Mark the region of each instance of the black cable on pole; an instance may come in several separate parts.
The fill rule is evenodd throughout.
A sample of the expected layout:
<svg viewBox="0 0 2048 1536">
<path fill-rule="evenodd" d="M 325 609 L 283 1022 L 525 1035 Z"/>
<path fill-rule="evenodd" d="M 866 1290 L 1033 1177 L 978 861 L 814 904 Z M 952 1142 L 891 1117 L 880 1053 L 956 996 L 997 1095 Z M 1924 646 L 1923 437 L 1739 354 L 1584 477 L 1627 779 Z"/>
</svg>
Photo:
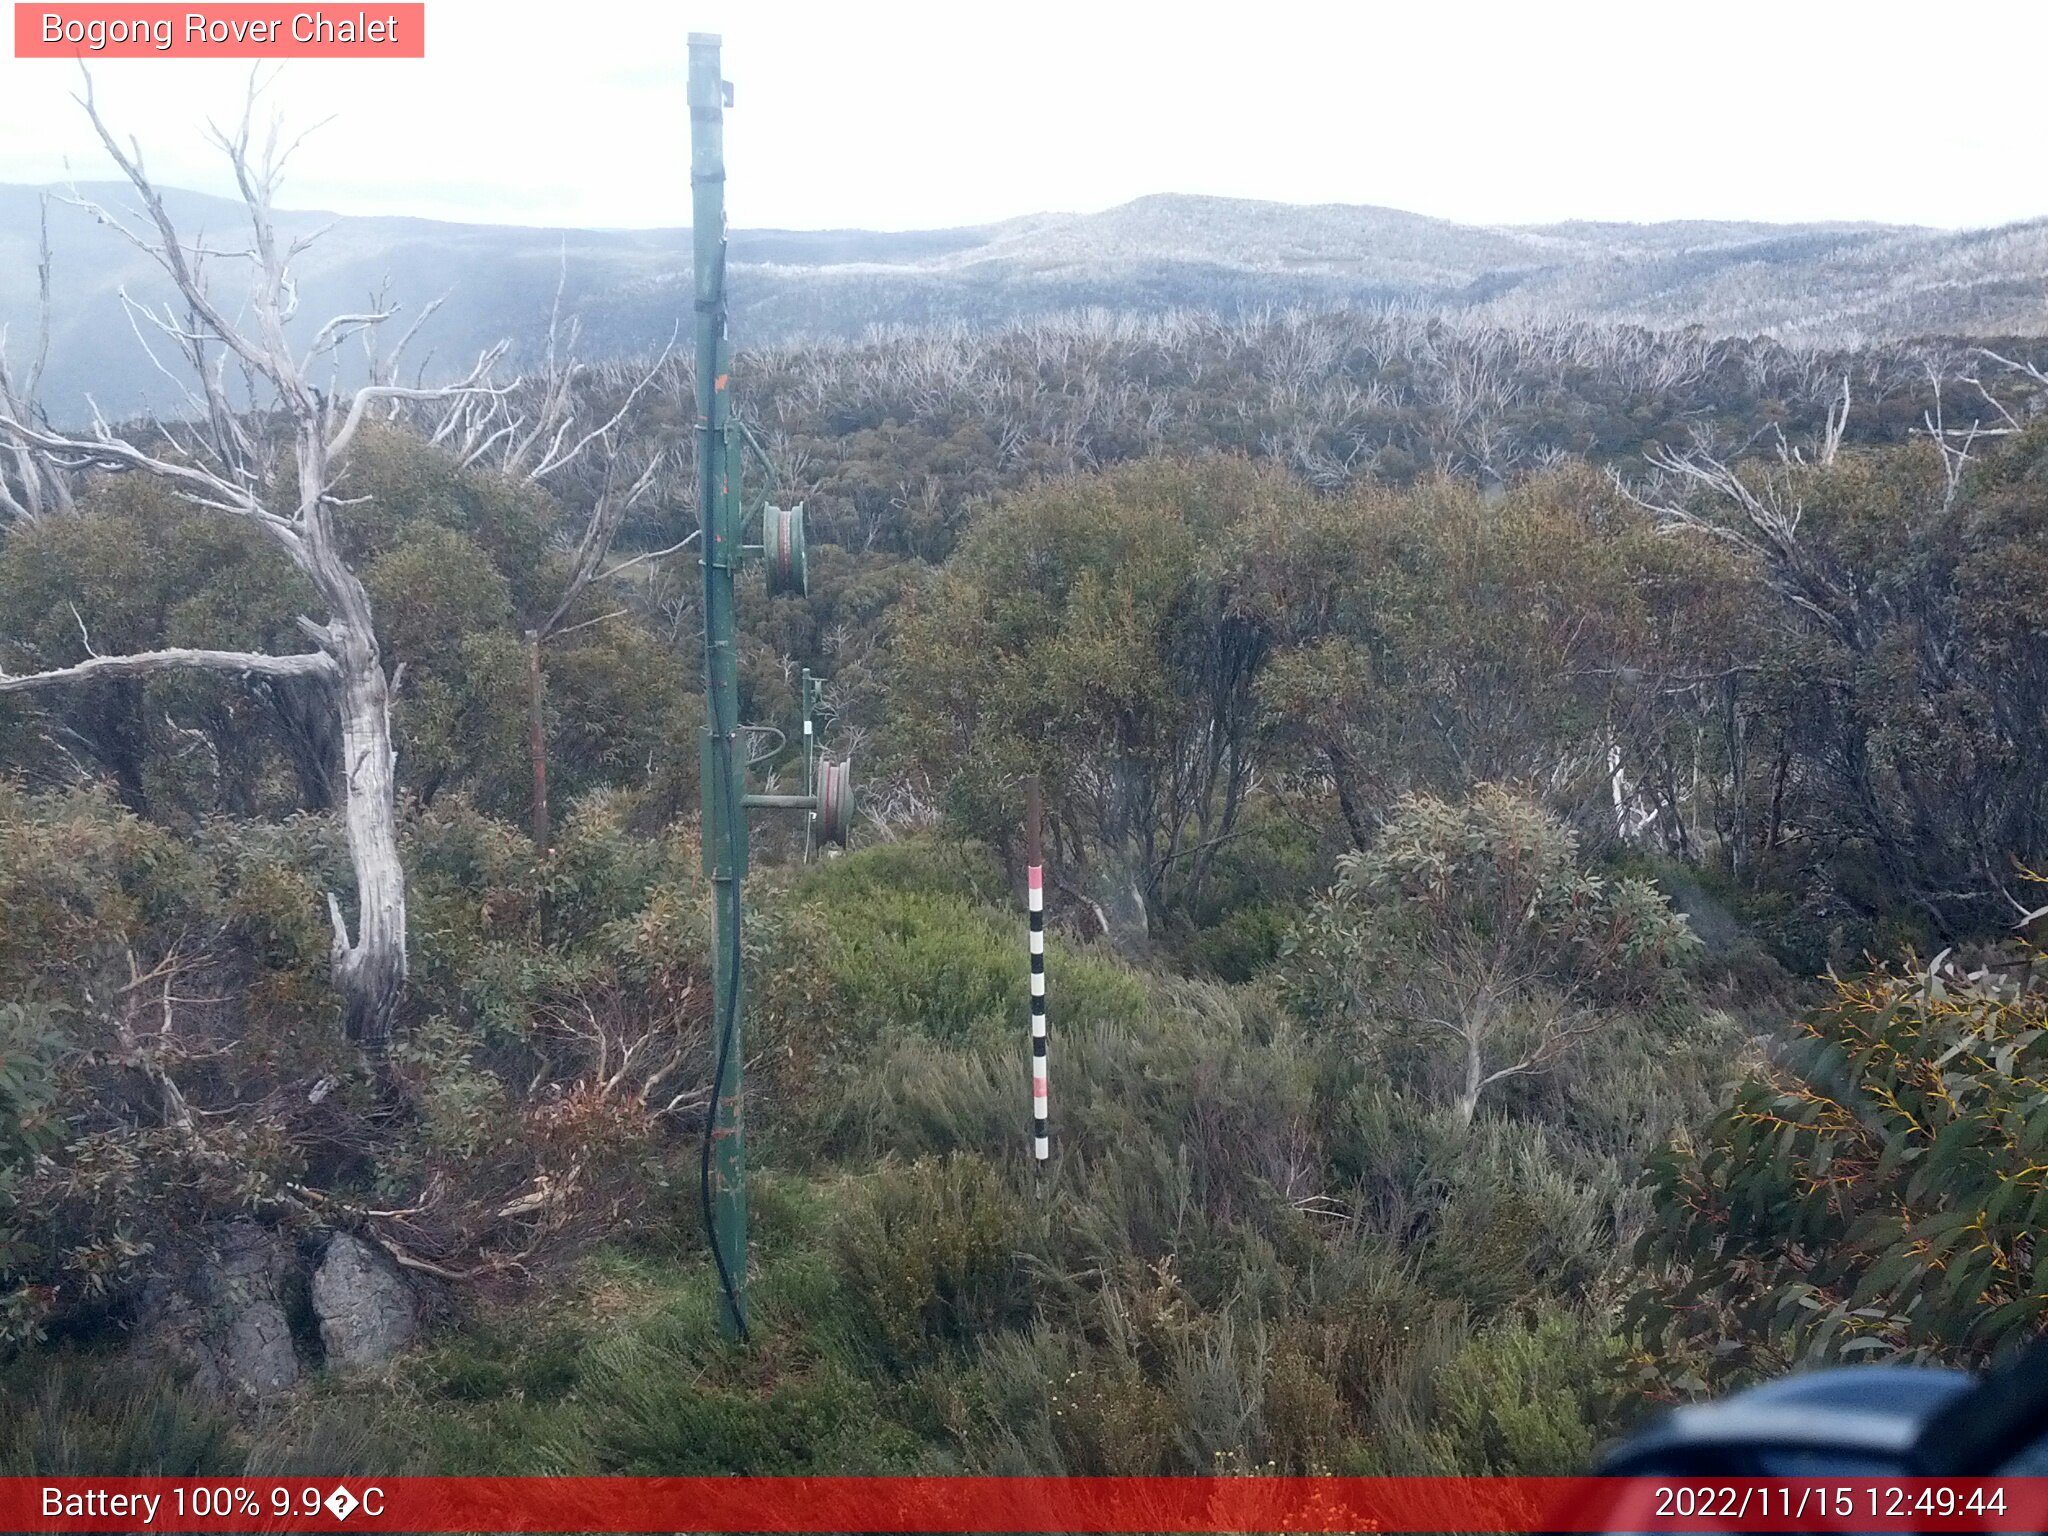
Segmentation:
<svg viewBox="0 0 2048 1536">
<path fill-rule="evenodd" d="M 724 821 L 728 867 L 728 981 L 723 1018 L 719 1022 L 710 1102 L 700 1149 L 700 1208 L 705 1235 L 717 1270 L 719 1281 L 741 1342 L 748 1341 L 748 1326 L 737 1284 L 729 1268 L 718 1237 L 711 1171 L 721 1092 L 737 1023 L 743 951 L 740 938 L 741 904 L 738 871 L 741 853 L 736 816 L 727 813 L 720 818 Z M 729 811 L 733 808 L 730 755 L 719 760 L 723 780 L 719 803 Z"/>
<path fill-rule="evenodd" d="M 740 1341 L 748 1341 L 748 1324 L 736 1286 L 718 1239 L 711 1179 L 711 1167 L 717 1116 L 717 1100 L 725 1072 L 737 1018 L 738 981 L 740 961 L 738 880 L 732 880 L 731 907 L 731 945 L 728 957 L 730 983 L 727 990 L 727 1004 L 719 1032 L 712 1086 L 712 1093 L 701 1146 L 700 1169 L 700 1197 L 703 1226 L 727 1304 L 735 1320 Z"/>
</svg>

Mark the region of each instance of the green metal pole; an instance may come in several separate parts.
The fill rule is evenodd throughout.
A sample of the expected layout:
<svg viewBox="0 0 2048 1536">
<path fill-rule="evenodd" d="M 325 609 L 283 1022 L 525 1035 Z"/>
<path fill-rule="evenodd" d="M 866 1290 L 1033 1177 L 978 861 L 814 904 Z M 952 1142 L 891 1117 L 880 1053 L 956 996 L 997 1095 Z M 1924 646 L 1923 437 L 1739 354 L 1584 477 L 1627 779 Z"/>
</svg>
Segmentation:
<svg viewBox="0 0 2048 1536">
<path fill-rule="evenodd" d="M 715 905 L 713 1042 L 716 1077 L 712 1125 L 703 1174 L 721 1289 L 721 1319 L 728 1337 L 745 1337 L 747 1241 L 742 1063 L 741 889 L 747 862 L 743 780 L 737 763 L 738 679 L 733 566 L 739 552 L 740 532 L 729 465 L 730 361 L 726 329 L 723 113 L 728 97 L 720 66 L 720 37 L 692 32 L 689 37 L 688 100 L 691 118 L 695 308 L 695 383 L 700 551 L 706 643 L 707 720 L 702 751 L 702 822 L 705 869 L 712 883 Z"/>
<path fill-rule="evenodd" d="M 816 797 L 815 749 L 816 745 L 813 712 L 816 694 L 816 681 L 806 667 L 800 677 L 800 701 L 803 763 L 802 792 L 806 797 Z M 811 861 L 816 824 L 816 811 L 806 813 L 803 858 L 806 865 Z"/>
</svg>

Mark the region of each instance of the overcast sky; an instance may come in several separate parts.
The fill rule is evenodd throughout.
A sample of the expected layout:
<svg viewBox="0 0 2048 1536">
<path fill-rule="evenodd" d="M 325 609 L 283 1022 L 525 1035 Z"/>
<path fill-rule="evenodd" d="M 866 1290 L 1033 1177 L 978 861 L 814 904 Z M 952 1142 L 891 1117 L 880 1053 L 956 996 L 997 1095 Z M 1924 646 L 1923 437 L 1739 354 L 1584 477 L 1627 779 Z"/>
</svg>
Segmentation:
<svg viewBox="0 0 2048 1536">
<path fill-rule="evenodd" d="M 2048 4 L 1997 0 L 1970 6 L 1966 24 L 1942 7 L 1877 0 L 1663 0 L 1458 3 L 1454 0 L 1264 0 L 1258 4 L 860 0 L 565 0 L 561 3 L 429 0 L 425 61 L 289 63 L 272 94 L 294 125 L 333 117 L 295 161 L 285 205 L 515 223 L 639 227 L 687 224 L 686 32 L 722 31 L 737 103 L 728 120 L 730 217 L 737 226 L 912 228 L 983 222 L 1038 210 L 1098 210 L 1149 192 L 1195 192 L 1299 202 L 1374 203 L 1473 222 L 1672 218 L 1835 219 L 1980 226 L 2048 214 L 2048 186 L 2034 153 L 2038 115 L 2019 81 L 2048 54 Z M 94 73 L 107 115 L 141 139 L 153 171 L 174 184 L 228 191 L 200 136 L 208 116 L 234 112 L 247 65 L 175 58 L 101 63 Z M 99 178 L 109 169 L 71 100 L 72 64 L 0 58 L 0 182 Z"/>
</svg>

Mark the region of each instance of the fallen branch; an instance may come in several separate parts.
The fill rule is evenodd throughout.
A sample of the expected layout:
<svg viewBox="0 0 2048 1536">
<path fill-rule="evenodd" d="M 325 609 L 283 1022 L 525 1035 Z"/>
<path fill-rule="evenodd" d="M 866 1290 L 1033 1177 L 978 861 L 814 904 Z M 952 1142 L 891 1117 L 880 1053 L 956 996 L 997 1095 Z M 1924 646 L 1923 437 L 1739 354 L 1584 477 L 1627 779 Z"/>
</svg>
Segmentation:
<svg viewBox="0 0 2048 1536">
<path fill-rule="evenodd" d="M 15 676 L 0 672 L 0 694 L 102 677 L 128 677 L 197 670 L 273 678 L 339 678 L 339 668 L 332 657 L 323 652 L 275 656 L 251 652 L 186 649 L 169 649 L 123 655 L 97 655 L 75 665 Z"/>
</svg>

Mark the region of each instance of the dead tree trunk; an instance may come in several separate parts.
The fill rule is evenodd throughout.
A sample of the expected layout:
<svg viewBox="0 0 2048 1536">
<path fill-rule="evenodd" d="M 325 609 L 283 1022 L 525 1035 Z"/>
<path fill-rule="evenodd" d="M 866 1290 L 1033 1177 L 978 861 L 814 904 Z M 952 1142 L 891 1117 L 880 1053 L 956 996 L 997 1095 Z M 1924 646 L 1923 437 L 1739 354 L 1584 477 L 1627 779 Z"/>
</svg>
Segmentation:
<svg viewBox="0 0 2048 1536">
<path fill-rule="evenodd" d="M 286 158 L 274 127 L 259 151 L 252 142 L 253 89 L 238 132 L 216 136 L 233 169 L 247 209 L 252 240 L 248 250 L 223 254 L 181 237 L 134 149 L 125 151 L 95 110 L 89 78 L 82 103 L 103 144 L 139 195 L 149 224 L 133 231 L 103 208 L 87 205 L 96 218 L 148 254 L 172 281 L 181 306 L 158 313 L 127 300 L 132 321 L 151 323 L 190 368 L 187 423 L 157 423 L 160 445 L 148 450 L 116 435 L 97 418 L 88 438 L 53 433 L 12 398 L 0 402 L 0 439 L 67 472 L 90 466 L 163 478 L 192 504 L 248 521 L 281 548 L 318 593 L 327 617 L 299 621 L 317 649 L 303 656 L 180 650 L 101 658 L 22 677 L 0 677 L 0 692 L 55 685 L 78 678 L 195 668 L 277 679 L 319 676 L 339 713 L 347 847 L 357 883 L 354 934 L 337 896 L 328 893 L 334 985 L 342 997 L 348 1032 L 374 1060 L 383 1058 L 407 974 L 405 881 L 398 843 L 394 753 L 389 712 L 394 683 L 381 658 L 368 595 L 340 546 L 332 515 L 351 446 L 369 410 L 391 402 L 503 393 L 487 381 L 498 352 L 487 353 L 464 381 L 441 389 L 406 388 L 388 382 L 397 354 L 354 393 L 338 397 L 311 383 L 345 341 L 371 336 L 395 311 L 379 309 L 329 319 L 301 353 L 287 336 L 299 293 L 289 267 L 310 239 L 279 245 L 271 204 Z M 245 305 L 218 304 L 210 291 L 208 256 L 245 259 L 254 274 Z M 252 407 L 284 430 L 256 429 L 228 397 L 224 379 L 231 361 L 251 383 Z M 268 405 L 252 396 L 267 385 Z"/>
<path fill-rule="evenodd" d="M 378 651 L 365 594 L 360 601 L 361 625 L 329 626 L 340 674 L 347 840 L 357 884 L 357 923 L 353 943 L 338 900 L 329 892 L 334 979 L 344 1001 L 349 1037 L 375 1049 L 388 1039 L 407 973 L 406 889 L 397 836 L 395 762 L 389 715 L 391 688 Z M 360 583 L 343 567 L 341 573 L 360 595 Z"/>
</svg>

